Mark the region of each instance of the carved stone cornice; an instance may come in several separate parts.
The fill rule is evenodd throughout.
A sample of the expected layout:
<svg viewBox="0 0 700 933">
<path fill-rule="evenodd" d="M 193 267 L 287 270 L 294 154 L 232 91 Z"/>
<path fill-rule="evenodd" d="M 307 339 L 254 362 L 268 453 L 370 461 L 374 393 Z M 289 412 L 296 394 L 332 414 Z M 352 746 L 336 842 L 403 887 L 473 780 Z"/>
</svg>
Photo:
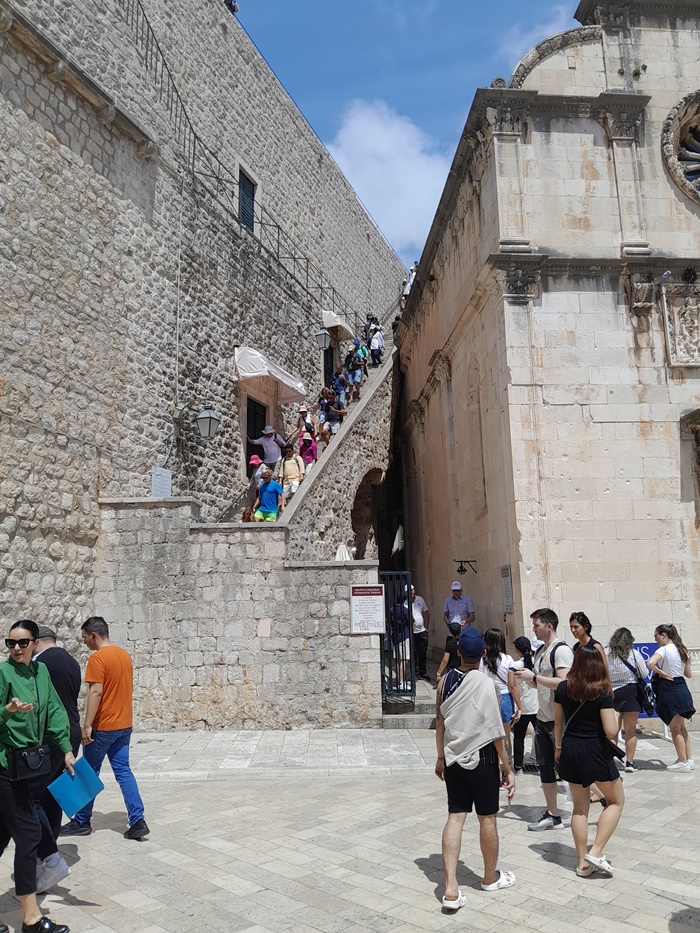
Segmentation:
<svg viewBox="0 0 700 933">
<path fill-rule="evenodd" d="M 512 303 L 526 304 L 538 297 L 541 280 L 541 274 L 539 268 L 513 268 L 506 270 L 499 270 L 498 277 L 504 298 Z"/>
<path fill-rule="evenodd" d="M 668 364 L 672 367 L 700 367 L 700 284 L 668 284 L 662 286 L 662 302 L 668 354 Z"/>
<path fill-rule="evenodd" d="M 537 65 L 543 60 L 561 49 L 587 42 L 600 41 L 602 37 L 602 29 L 598 26 L 589 26 L 560 33 L 544 40 L 527 53 L 516 67 L 512 75 L 508 87 L 513 88 L 521 88 L 526 78 Z M 492 87 L 501 86 L 493 82 Z"/>
<path fill-rule="evenodd" d="M 627 25 L 630 17 L 661 15 L 677 18 L 683 16 L 694 18 L 700 18 L 700 0 L 581 0 L 575 14 L 575 19 L 585 26 L 594 24 L 619 27 Z"/>
<path fill-rule="evenodd" d="M 642 121 L 642 112 L 607 112 L 605 115 L 605 128 L 611 141 L 618 141 L 637 140 L 638 135 L 638 131 Z"/>
<path fill-rule="evenodd" d="M 425 423 L 425 408 L 421 401 L 414 399 L 408 404 L 405 422 L 405 429 L 407 433 L 411 433 L 415 428 L 419 428 L 423 432 Z"/>
</svg>

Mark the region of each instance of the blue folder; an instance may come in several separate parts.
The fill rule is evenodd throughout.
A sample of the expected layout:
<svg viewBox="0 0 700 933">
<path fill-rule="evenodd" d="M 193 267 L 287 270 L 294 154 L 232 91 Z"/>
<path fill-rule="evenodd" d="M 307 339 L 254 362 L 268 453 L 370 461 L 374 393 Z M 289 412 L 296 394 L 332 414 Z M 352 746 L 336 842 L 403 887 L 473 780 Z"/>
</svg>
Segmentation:
<svg viewBox="0 0 700 933">
<path fill-rule="evenodd" d="M 104 784 L 84 758 L 80 757 L 74 764 L 74 776 L 71 776 L 67 770 L 48 786 L 49 790 L 59 804 L 66 815 L 71 818 L 83 807 L 97 796 L 104 788 Z"/>
</svg>

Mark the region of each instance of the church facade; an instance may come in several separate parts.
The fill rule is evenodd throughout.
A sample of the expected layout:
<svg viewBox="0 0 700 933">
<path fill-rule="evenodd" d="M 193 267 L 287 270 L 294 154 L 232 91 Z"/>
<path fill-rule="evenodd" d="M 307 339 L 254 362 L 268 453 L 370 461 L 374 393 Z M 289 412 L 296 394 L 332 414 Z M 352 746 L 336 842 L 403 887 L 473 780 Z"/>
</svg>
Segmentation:
<svg viewBox="0 0 700 933">
<path fill-rule="evenodd" d="M 629 626 L 638 641 L 651 643 L 655 624 L 676 623 L 687 646 L 700 646 L 700 582 L 698 578 L 700 367 L 700 66 L 697 54 L 700 2 L 583 0 L 575 13 L 581 27 L 543 41 L 520 62 L 513 75 L 477 92 L 441 199 L 397 337 L 405 383 L 403 415 L 410 503 L 409 546 L 415 585 L 437 615 L 462 560 L 464 591 L 474 599 L 478 628 L 503 627 L 510 638 L 530 630 L 529 613 L 551 605 L 566 622 L 573 611 L 586 611 L 601 641 L 619 626 Z M 440 623 L 432 637 L 438 648 L 445 638 Z"/>
</svg>

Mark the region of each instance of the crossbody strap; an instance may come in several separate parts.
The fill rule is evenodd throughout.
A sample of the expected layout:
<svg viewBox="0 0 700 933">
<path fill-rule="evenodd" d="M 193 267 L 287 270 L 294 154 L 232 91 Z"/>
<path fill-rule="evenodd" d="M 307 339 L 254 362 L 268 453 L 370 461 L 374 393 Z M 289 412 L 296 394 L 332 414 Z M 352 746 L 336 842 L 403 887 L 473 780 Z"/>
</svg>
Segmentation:
<svg viewBox="0 0 700 933">
<path fill-rule="evenodd" d="M 645 678 L 641 674 L 638 669 L 632 667 L 627 661 L 620 658 L 623 664 L 629 669 L 631 673 L 635 674 L 638 680 L 645 681 Z"/>
<path fill-rule="evenodd" d="M 584 705 L 586 701 L 582 701 L 574 712 L 565 723 L 562 734 L 562 738 L 564 734 L 565 735 L 568 728 L 572 720 L 581 709 L 583 705 Z"/>
</svg>

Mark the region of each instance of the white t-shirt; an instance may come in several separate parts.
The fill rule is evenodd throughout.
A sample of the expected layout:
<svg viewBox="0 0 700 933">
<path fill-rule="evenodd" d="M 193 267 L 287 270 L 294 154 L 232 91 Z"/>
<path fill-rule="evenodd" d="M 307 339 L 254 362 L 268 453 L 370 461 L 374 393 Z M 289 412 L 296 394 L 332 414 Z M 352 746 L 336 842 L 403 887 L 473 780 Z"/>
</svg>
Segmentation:
<svg viewBox="0 0 700 933">
<path fill-rule="evenodd" d="M 496 674 L 492 673 L 486 665 L 484 657 L 480 662 L 480 670 L 488 676 L 497 686 L 501 694 L 505 694 L 509 693 L 508 679 L 509 667 L 514 665 L 513 659 L 507 654 L 501 653 L 499 656 Z"/>
<path fill-rule="evenodd" d="M 535 657 L 533 667 L 536 676 L 553 677 L 557 674 L 552 668 L 550 661 L 551 649 L 556 646 L 555 659 L 556 667 L 570 669 L 573 663 L 574 654 L 571 648 L 563 642 L 555 640 L 550 647 L 544 647 L 539 649 Z M 539 705 L 537 716 L 540 721 L 547 722 L 554 722 L 554 690 L 538 684 L 537 686 Z"/>
<path fill-rule="evenodd" d="M 678 649 L 675 644 L 670 643 L 662 647 L 659 647 L 655 653 L 661 655 L 661 658 L 657 665 L 664 673 L 675 677 L 684 676 L 684 670 L 685 666 L 680 656 Z"/>
<path fill-rule="evenodd" d="M 425 631 L 423 612 L 427 611 L 427 605 L 421 596 L 416 595 L 413 599 L 412 609 L 413 621 L 413 633 L 421 633 Z M 406 600 L 403 605 L 408 609 L 408 600 Z"/>
<path fill-rule="evenodd" d="M 537 714 L 539 707 L 539 701 L 537 688 L 523 680 L 518 679 L 517 684 L 521 699 L 522 715 L 532 715 Z M 514 661 L 512 666 L 520 670 L 525 669 L 524 660 L 522 659 Z"/>
</svg>

